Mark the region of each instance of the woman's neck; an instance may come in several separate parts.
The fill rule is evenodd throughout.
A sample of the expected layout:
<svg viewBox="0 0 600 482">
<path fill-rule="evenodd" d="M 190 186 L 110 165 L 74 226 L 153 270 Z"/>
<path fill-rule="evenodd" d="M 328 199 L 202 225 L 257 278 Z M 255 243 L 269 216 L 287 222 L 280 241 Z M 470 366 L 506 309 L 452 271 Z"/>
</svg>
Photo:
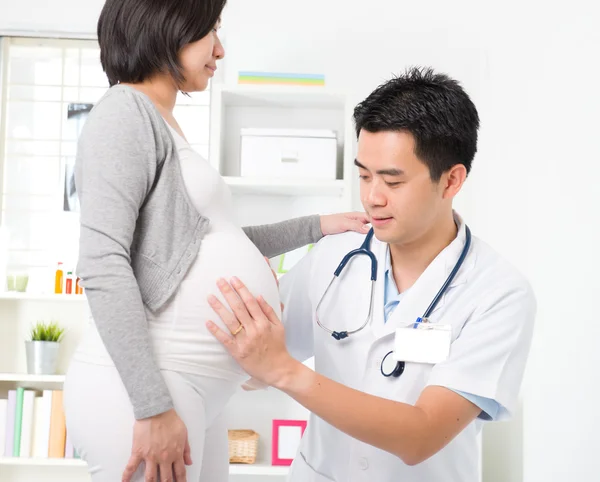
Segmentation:
<svg viewBox="0 0 600 482">
<path fill-rule="evenodd" d="M 141 83 L 133 83 L 125 84 L 138 90 L 149 97 L 164 117 L 172 117 L 173 110 L 175 105 L 178 91 L 177 87 L 169 76 L 162 75 L 158 75 Z"/>
</svg>

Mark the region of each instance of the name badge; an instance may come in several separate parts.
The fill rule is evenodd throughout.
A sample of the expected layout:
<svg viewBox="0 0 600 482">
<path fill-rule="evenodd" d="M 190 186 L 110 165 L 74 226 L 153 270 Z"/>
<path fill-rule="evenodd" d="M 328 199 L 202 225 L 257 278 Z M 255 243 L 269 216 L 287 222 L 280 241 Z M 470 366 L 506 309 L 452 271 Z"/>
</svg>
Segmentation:
<svg viewBox="0 0 600 482">
<path fill-rule="evenodd" d="M 451 325 L 432 325 L 428 323 L 420 323 L 416 329 L 412 325 L 409 327 L 398 328 L 395 335 L 394 354 L 394 360 L 399 361 L 416 363 L 433 364 L 440 363 L 448 358 L 450 352 L 451 338 Z"/>
</svg>

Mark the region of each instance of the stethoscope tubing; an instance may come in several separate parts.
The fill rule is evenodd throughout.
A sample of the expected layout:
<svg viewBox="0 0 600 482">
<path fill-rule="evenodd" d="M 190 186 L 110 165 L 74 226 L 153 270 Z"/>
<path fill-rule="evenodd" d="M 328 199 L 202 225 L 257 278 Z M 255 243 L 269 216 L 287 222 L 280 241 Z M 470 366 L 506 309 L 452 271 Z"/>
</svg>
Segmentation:
<svg viewBox="0 0 600 482">
<path fill-rule="evenodd" d="M 334 338 L 339 341 L 359 332 L 366 327 L 371 320 L 373 311 L 375 286 L 377 279 L 377 260 L 370 247 L 375 229 L 371 228 L 361 246 L 357 249 L 353 250 L 346 254 L 335 271 L 332 279 L 318 303 L 316 310 L 316 321 L 319 326 Z M 368 315 L 363 323 L 357 328 L 353 330 L 339 332 L 330 329 L 321 322 L 318 315 L 319 309 L 327 294 L 346 266 L 353 257 L 360 255 L 365 255 L 369 257 L 371 262 L 371 290 Z M 457 274 L 463 264 L 470 249 L 472 236 L 469 227 L 465 225 L 466 235 L 465 244 L 459 257 L 453 269 L 436 295 L 421 317 L 417 319 L 414 325 L 415 329 L 422 322 L 426 322 Z M 387 358 L 393 354 L 393 352 L 388 352 L 381 362 L 381 373 L 386 377 L 398 377 L 403 373 L 405 364 L 404 362 L 398 361 L 394 369 L 390 371 L 384 371 L 384 364 Z"/>
</svg>

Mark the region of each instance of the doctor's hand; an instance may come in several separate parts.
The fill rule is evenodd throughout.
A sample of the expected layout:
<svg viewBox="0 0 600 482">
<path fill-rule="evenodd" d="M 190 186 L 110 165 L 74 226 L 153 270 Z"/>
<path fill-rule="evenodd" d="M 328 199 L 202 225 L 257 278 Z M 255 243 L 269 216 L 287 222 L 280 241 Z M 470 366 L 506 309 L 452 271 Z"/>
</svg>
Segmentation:
<svg viewBox="0 0 600 482">
<path fill-rule="evenodd" d="M 361 212 L 350 212 L 348 213 L 344 213 L 320 216 L 321 230 L 324 236 L 343 233 L 349 231 L 355 231 L 359 233 L 368 233 L 370 228 L 368 225 L 369 221 L 367 215 Z"/>
<path fill-rule="evenodd" d="M 249 375 L 262 382 L 272 386 L 277 386 L 279 382 L 292 372 L 298 363 L 288 352 L 285 343 L 285 334 L 283 325 L 273 310 L 262 297 L 255 298 L 238 278 L 233 278 L 230 284 L 223 280 L 219 280 L 217 285 L 233 312 L 229 311 L 217 298 L 211 295 L 208 299 L 211 306 L 227 327 L 230 333 L 225 332 L 215 325 L 212 321 L 208 321 L 206 325 L 209 331 L 221 342 L 231 355 Z"/>
</svg>

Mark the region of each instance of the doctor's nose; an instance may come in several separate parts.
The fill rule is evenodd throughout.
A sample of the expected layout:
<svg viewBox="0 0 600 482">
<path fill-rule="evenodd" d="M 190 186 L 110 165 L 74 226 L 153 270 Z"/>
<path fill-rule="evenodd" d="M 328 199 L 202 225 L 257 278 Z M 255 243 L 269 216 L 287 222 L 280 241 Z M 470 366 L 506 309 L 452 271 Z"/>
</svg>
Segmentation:
<svg viewBox="0 0 600 482">
<path fill-rule="evenodd" d="M 387 199 L 380 189 L 377 187 L 376 183 L 372 183 L 368 190 L 365 194 L 364 201 L 370 206 L 385 206 L 387 203 Z"/>
</svg>

